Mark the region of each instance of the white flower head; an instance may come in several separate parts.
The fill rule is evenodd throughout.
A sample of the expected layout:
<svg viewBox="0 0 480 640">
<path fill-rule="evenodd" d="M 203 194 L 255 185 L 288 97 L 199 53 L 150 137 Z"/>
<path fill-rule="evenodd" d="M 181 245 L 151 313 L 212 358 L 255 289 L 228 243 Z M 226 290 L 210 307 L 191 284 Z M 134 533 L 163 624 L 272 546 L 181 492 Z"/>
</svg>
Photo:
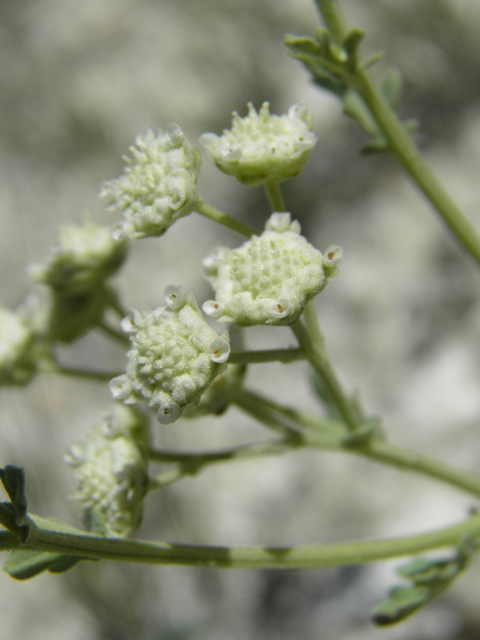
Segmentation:
<svg viewBox="0 0 480 640">
<path fill-rule="evenodd" d="M 215 291 L 215 300 L 209 300 L 202 306 L 205 313 L 224 322 L 231 322 L 241 325 L 269 324 L 274 325 L 290 325 L 297 319 L 305 306 L 326 284 L 338 271 L 336 264 L 342 255 L 339 247 L 331 248 L 332 255 L 326 266 L 324 256 L 300 235 L 300 225 L 295 221 L 291 221 L 289 213 L 274 213 L 266 223 L 265 230 L 260 236 L 254 236 L 237 249 L 231 250 L 226 249 L 216 250 L 214 259 L 208 257 L 206 261 L 207 267 L 204 274 Z"/>
<path fill-rule="evenodd" d="M 35 264 L 30 266 L 27 271 L 29 276 L 36 282 L 50 286 L 54 291 L 62 294 L 75 295 L 87 292 L 112 275 L 122 265 L 127 253 L 127 243 L 113 240 L 111 227 L 97 225 L 87 219 L 81 226 L 69 224 L 64 225 L 60 228 L 56 246 L 53 247 L 45 264 Z"/>
<path fill-rule="evenodd" d="M 144 449 L 146 426 L 140 417 L 132 413 L 127 416 L 125 412 L 116 410 L 106 415 L 103 422 L 93 428 L 89 434 L 86 441 L 70 447 L 69 452 L 65 459 L 74 469 L 76 477 L 76 491 L 73 497 L 81 502 L 90 512 L 94 511 L 102 520 L 106 535 L 117 537 L 128 536 L 140 526 L 142 515 L 142 502 L 148 487 L 147 461 Z M 134 436 L 142 435 L 138 442 Z"/>
<path fill-rule="evenodd" d="M 171 122 L 164 132 L 160 129 L 157 135 L 149 129 L 145 135 L 136 137 L 136 145 L 129 148 L 132 158 L 124 157 L 127 163 L 122 177 L 104 182 L 100 194 L 101 199 L 107 204 L 107 208 L 122 213 L 124 219 L 114 231 L 114 237 L 118 239 L 127 238 L 131 239 L 162 235 L 175 220 L 192 212 L 199 198 L 196 185 L 201 159 L 199 151 L 188 142 L 179 126 Z"/>
<path fill-rule="evenodd" d="M 171 424 L 195 405 L 214 379 L 225 369 L 230 350 L 228 333 L 224 332 L 220 337 L 205 321 L 193 295 L 187 295 L 182 287 L 170 285 L 164 290 L 167 306 L 145 313 L 136 312 L 134 324 L 130 320 L 132 346 L 127 355 L 126 373 L 110 381 L 110 389 L 114 398 L 129 404 L 143 399 L 157 411 L 157 420 L 163 424 Z"/>
<path fill-rule="evenodd" d="M 316 138 L 311 130 L 312 118 L 308 109 L 297 104 L 291 106 L 287 114 L 280 116 L 269 114 L 269 102 L 264 102 L 258 114 L 252 104 L 248 102 L 248 114 L 243 118 L 233 111 L 232 129 L 224 131 L 221 136 L 211 133 L 205 133 L 198 140 L 220 169 L 224 172 L 233 176 L 242 183 L 249 186 L 258 186 L 270 180 L 281 181 L 291 178 L 299 174 L 316 142 Z"/>
</svg>

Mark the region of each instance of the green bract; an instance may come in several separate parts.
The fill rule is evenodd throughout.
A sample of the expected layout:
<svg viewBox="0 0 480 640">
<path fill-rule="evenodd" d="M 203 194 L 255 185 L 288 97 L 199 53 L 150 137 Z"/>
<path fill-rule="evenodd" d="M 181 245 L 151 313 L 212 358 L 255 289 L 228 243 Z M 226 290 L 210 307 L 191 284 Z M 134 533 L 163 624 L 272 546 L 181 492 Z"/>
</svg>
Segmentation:
<svg viewBox="0 0 480 640">
<path fill-rule="evenodd" d="M 112 413 L 105 416 L 104 421 L 92 429 L 86 441 L 70 447 L 66 460 L 75 470 L 76 480 L 76 492 L 73 497 L 79 500 L 95 518 L 100 519 L 107 536 L 127 536 L 140 527 L 142 515 L 142 501 L 148 487 L 147 461 L 144 448 L 148 441 L 148 432 L 144 419 L 132 409 L 119 405 Z"/>
<path fill-rule="evenodd" d="M 225 368 L 230 351 L 228 333 L 224 332 L 221 337 L 205 322 L 193 295 L 187 296 L 183 288 L 170 285 L 165 291 L 166 306 L 144 314 L 134 311 L 122 321 L 122 328 L 131 334 L 132 347 L 127 354 L 128 361 L 125 374 L 111 380 L 110 389 L 114 398 L 129 404 L 142 399 L 147 400 L 149 406 L 157 410 L 157 420 L 163 424 L 173 423 L 179 416 L 195 406 L 202 394 Z"/>
<path fill-rule="evenodd" d="M 201 136 L 199 141 L 220 169 L 224 172 L 233 176 L 242 183 L 249 186 L 257 186 L 269 181 L 282 181 L 299 175 L 317 139 L 311 130 L 312 118 L 307 108 L 297 104 L 292 105 L 286 115 L 278 116 L 269 114 L 269 102 L 264 102 L 258 114 L 252 104 L 248 102 L 248 115 L 242 119 L 233 111 L 232 129 L 224 131 L 222 137 L 212 133 L 206 133 Z"/>
<path fill-rule="evenodd" d="M 290 213 L 273 213 L 266 224 L 265 231 L 259 236 L 254 236 L 237 249 L 219 248 L 204 260 L 204 274 L 214 289 L 216 297 L 203 305 L 204 312 L 224 322 L 233 322 L 239 325 L 269 324 L 274 325 L 290 325 L 297 319 L 305 306 L 338 272 L 337 264 L 342 255 L 340 247 L 329 247 L 324 256 L 300 235 L 300 224 L 296 221 L 290 222 Z"/>
<path fill-rule="evenodd" d="M 178 125 L 171 123 L 164 133 L 160 130 L 157 135 L 149 129 L 145 135 L 136 137 L 136 145 L 129 148 L 132 158 L 124 157 L 128 165 L 121 177 L 103 183 L 100 195 L 110 210 L 114 210 L 122 213 L 124 220 L 114 231 L 114 237 L 118 239 L 129 238 L 133 239 L 162 235 L 175 220 L 192 212 L 196 205 L 198 198 L 196 183 L 201 161 L 200 152 L 189 143 Z"/>
</svg>

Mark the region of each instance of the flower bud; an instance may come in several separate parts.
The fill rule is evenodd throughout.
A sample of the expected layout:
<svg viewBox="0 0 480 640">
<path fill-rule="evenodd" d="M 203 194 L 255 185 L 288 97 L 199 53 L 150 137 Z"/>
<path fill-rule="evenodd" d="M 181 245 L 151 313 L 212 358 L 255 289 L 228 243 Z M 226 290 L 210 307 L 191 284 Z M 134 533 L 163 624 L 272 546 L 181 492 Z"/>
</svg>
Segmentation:
<svg viewBox="0 0 480 640">
<path fill-rule="evenodd" d="M 220 137 L 212 133 L 203 134 L 199 141 L 220 170 L 233 176 L 242 183 L 249 186 L 257 186 L 269 181 L 282 181 L 299 175 L 317 139 L 311 130 L 312 118 L 307 108 L 296 104 L 291 106 L 286 115 L 278 116 L 269 113 L 269 102 L 264 102 L 258 114 L 252 104 L 248 102 L 248 115 L 241 119 L 237 113 L 233 112 L 232 129 L 224 131 Z"/>
</svg>

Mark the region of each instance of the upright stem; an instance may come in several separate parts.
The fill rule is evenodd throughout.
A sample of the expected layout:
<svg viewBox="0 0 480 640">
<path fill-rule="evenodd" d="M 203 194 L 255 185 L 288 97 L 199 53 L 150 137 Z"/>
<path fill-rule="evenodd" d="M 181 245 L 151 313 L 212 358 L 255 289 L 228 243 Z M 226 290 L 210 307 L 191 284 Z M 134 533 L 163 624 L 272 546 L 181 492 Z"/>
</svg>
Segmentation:
<svg viewBox="0 0 480 640">
<path fill-rule="evenodd" d="M 315 0 L 319 10 L 326 24 L 334 42 L 340 46 L 347 31 L 346 23 L 336 0 Z"/>
<path fill-rule="evenodd" d="M 278 181 L 271 180 L 264 183 L 264 187 L 267 197 L 272 213 L 277 212 L 286 212 L 286 207 L 282 192 Z"/>
</svg>

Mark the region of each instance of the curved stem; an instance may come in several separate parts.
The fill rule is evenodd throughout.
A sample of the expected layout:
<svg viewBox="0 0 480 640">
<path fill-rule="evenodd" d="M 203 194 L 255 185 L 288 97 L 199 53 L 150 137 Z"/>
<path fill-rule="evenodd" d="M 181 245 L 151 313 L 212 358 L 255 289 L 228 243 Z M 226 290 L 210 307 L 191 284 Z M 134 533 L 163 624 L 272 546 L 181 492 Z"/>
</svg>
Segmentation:
<svg viewBox="0 0 480 640">
<path fill-rule="evenodd" d="M 207 204 L 203 200 L 199 200 L 195 208 L 195 211 L 200 214 L 236 232 L 249 238 L 253 235 L 260 233 L 256 229 L 214 208 Z"/>
<path fill-rule="evenodd" d="M 302 350 L 298 348 L 293 348 L 291 349 L 282 349 L 260 350 L 237 352 L 231 353 L 228 360 L 229 364 L 256 364 L 276 362 L 287 363 L 300 360 L 304 360 L 305 356 Z"/>
<path fill-rule="evenodd" d="M 264 188 L 272 213 L 277 212 L 286 212 L 286 207 L 282 192 L 278 181 L 271 180 L 264 183 Z"/>
<path fill-rule="evenodd" d="M 373 562 L 448 546 L 458 546 L 466 535 L 480 536 L 480 515 L 475 515 L 463 523 L 422 534 L 384 540 L 294 547 L 218 547 L 182 544 L 154 543 L 138 540 L 105 538 L 82 532 L 78 534 L 60 532 L 48 527 L 41 527 L 46 522 L 41 518 L 31 516 L 37 527 L 32 527 L 25 548 L 92 558 L 142 563 L 253 569 L 278 568 L 303 569 L 316 569 L 325 567 Z"/>
</svg>

